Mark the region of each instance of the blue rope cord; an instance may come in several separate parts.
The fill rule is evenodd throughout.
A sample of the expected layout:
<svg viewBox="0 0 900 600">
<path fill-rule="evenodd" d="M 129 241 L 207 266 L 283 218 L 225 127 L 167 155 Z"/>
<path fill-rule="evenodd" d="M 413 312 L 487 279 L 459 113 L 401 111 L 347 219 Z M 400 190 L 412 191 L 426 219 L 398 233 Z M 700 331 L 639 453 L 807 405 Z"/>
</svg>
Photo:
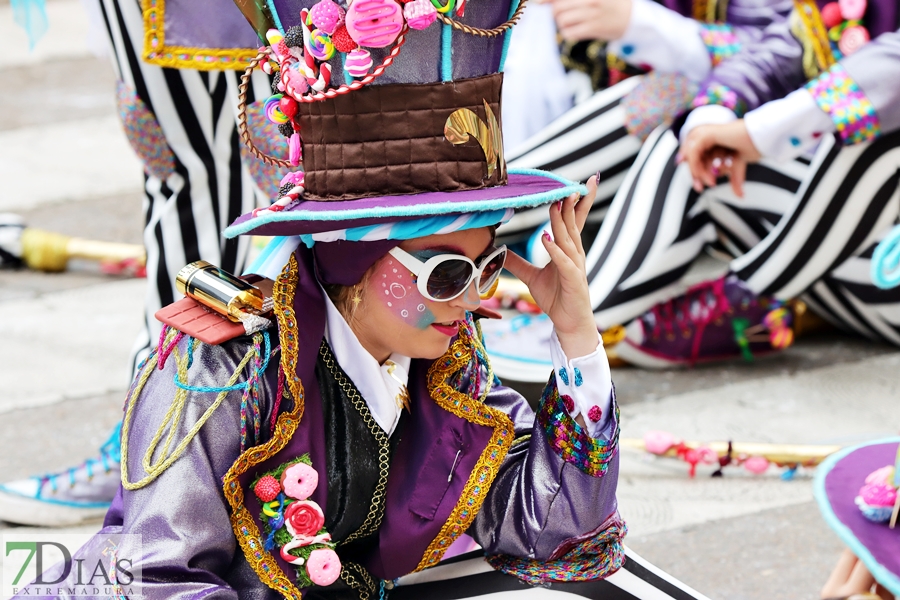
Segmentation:
<svg viewBox="0 0 900 600">
<path fill-rule="evenodd" d="M 224 387 L 191 386 L 181 382 L 176 371 L 173 379 L 176 386 L 181 389 L 193 392 L 204 393 L 217 393 L 241 390 L 247 389 L 250 384 L 250 380 L 246 381 L 242 383 Z M 265 345 L 264 360 L 259 372 L 264 372 L 268 366 L 271 347 L 270 337 L 268 331 L 262 331 Z M 188 346 L 188 361 L 189 367 L 192 362 L 193 356 L 193 350 L 196 344 L 194 339 Z"/>
</svg>

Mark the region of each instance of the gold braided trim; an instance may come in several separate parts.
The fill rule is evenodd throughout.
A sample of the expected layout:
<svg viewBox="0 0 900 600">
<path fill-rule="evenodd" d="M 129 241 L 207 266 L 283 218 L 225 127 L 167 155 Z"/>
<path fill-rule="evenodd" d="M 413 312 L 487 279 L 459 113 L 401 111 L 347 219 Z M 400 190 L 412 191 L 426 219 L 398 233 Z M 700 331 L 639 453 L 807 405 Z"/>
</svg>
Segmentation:
<svg viewBox="0 0 900 600">
<path fill-rule="evenodd" d="M 375 422 L 370 410 L 358 391 L 336 363 L 335 357 L 324 339 L 320 347 L 319 355 L 339 386 L 349 399 L 369 430 L 375 438 L 378 445 L 378 455 L 379 477 L 371 501 L 368 513 L 362 525 L 347 537 L 339 544 L 343 545 L 371 534 L 375 533 L 382 523 L 385 510 L 386 489 L 390 465 L 390 441 L 384 430 Z"/>
<path fill-rule="evenodd" d="M 295 375 L 298 350 L 297 323 L 293 308 L 294 293 L 298 276 L 298 266 L 294 256 L 274 284 L 273 293 L 282 351 L 281 364 L 294 404 L 294 409 L 279 416 L 271 438 L 267 443 L 249 449 L 239 457 L 224 476 L 223 483 L 224 494 L 232 510 L 231 523 L 238 542 L 247 560 L 262 582 L 291 600 L 301 600 L 301 593 L 280 567 L 272 555 L 264 550 L 262 538 L 258 526 L 244 504 L 244 492 L 237 478 L 254 466 L 270 458 L 283 449 L 292 438 L 301 420 L 304 409 L 304 399 L 302 381 Z"/>
<path fill-rule="evenodd" d="M 149 63 L 163 67 L 202 70 L 243 70 L 257 54 L 257 49 L 237 48 L 232 49 L 171 46 L 165 46 L 165 0 L 142 0 L 144 28 L 144 59 Z"/>
<path fill-rule="evenodd" d="M 450 347 L 447 353 L 433 364 L 427 375 L 429 394 L 439 407 L 474 424 L 492 427 L 494 431 L 488 444 L 480 456 L 465 485 L 461 497 L 435 539 L 430 544 L 415 571 L 419 571 L 438 563 L 451 544 L 468 529 L 481 507 L 488 491 L 498 473 L 500 465 L 511 447 L 515 433 L 513 424 L 508 415 L 497 409 L 488 406 L 458 391 L 447 383 L 451 376 L 468 365 L 475 357 L 475 343 L 466 325 L 460 327 L 460 335 Z"/>
<path fill-rule="evenodd" d="M 366 569 L 355 563 L 343 563 L 340 574 L 340 578 L 350 587 L 357 592 L 360 600 L 369 600 L 378 588 L 373 579 Z"/>
<path fill-rule="evenodd" d="M 804 48 L 803 59 L 804 73 L 808 79 L 812 79 L 836 63 L 827 34 L 827 30 L 822 20 L 821 15 L 814 0 L 794 0 L 795 8 L 790 17 L 791 30 Z"/>
</svg>

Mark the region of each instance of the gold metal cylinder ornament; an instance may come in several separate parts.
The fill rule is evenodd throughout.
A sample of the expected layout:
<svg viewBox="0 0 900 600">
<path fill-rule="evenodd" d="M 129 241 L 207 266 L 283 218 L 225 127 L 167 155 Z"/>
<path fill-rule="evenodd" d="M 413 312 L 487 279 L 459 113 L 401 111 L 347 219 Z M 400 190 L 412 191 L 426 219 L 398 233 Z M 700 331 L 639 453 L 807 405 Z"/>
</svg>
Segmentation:
<svg viewBox="0 0 900 600">
<path fill-rule="evenodd" d="M 176 289 L 180 292 L 219 313 L 226 316 L 233 322 L 239 322 L 241 316 L 248 313 L 259 314 L 263 311 L 264 295 L 259 289 L 229 273 L 205 261 L 196 261 L 182 268 L 176 276 Z"/>
</svg>

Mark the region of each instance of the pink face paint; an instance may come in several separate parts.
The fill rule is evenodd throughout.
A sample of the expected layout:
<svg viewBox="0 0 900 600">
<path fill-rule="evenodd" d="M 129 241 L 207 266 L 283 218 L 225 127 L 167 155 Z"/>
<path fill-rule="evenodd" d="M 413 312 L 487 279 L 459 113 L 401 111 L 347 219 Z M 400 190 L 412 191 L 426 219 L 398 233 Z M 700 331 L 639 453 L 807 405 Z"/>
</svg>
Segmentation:
<svg viewBox="0 0 900 600">
<path fill-rule="evenodd" d="M 408 324 L 420 330 L 425 330 L 436 320 L 435 316 L 425 304 L 425 300 L 419 292 L 414 279 L 408 270 L 392 257 L 384 259 L 375 275 L 375 285 L 378 292 L 378 296 L 391 312 Z"/>
</svg>

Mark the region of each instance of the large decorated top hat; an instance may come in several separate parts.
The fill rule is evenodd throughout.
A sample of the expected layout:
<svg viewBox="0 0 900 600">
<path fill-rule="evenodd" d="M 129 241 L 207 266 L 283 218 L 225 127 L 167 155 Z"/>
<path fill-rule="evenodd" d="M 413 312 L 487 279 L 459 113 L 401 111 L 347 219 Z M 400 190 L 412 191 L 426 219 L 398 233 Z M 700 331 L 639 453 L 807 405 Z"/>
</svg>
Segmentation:
<svg viewBox="0 0 900 600">
<path fill-rule="evenodd" d="M 815 484 L 815 495 L 826 521 L 881 585 L 896 596 L 900 596 L 900 508 L 900 437 L 847 448 L 831 456 L 817 468 Z"/>
<path fill-rule="evenodd" d="M 413 228 L 417 236 L 440 231 L 439 224 L 466 214 L 492 213 L 497 223 L 518 208 L 532 207 L 586 191 L 582 186 L 542 171 L 506 169 L 503 151 L 500 104 L 503 63 L 511 29 L 523 6 L 514 0 L 354 0 L 347 5 L 330 0 L 236 0 L 259 34 L 268 42 L 254 63 L 275 76 L 274 95 L 268 100 L 267 113 L 290 140 L 290 157 L 263 157 L 285 168 L 286 176 L 272 206 L 240 217 L 225 233 L 230 237 L 248 233 L 266 235 L 303 235 L 308 239 L 387 239 L 409 229 L 384 226 L 411 220 L 436 219 L 433 230 Z M 535 73 L 535 85 L 541 85 L 541 73 Z"/>
</svg>

